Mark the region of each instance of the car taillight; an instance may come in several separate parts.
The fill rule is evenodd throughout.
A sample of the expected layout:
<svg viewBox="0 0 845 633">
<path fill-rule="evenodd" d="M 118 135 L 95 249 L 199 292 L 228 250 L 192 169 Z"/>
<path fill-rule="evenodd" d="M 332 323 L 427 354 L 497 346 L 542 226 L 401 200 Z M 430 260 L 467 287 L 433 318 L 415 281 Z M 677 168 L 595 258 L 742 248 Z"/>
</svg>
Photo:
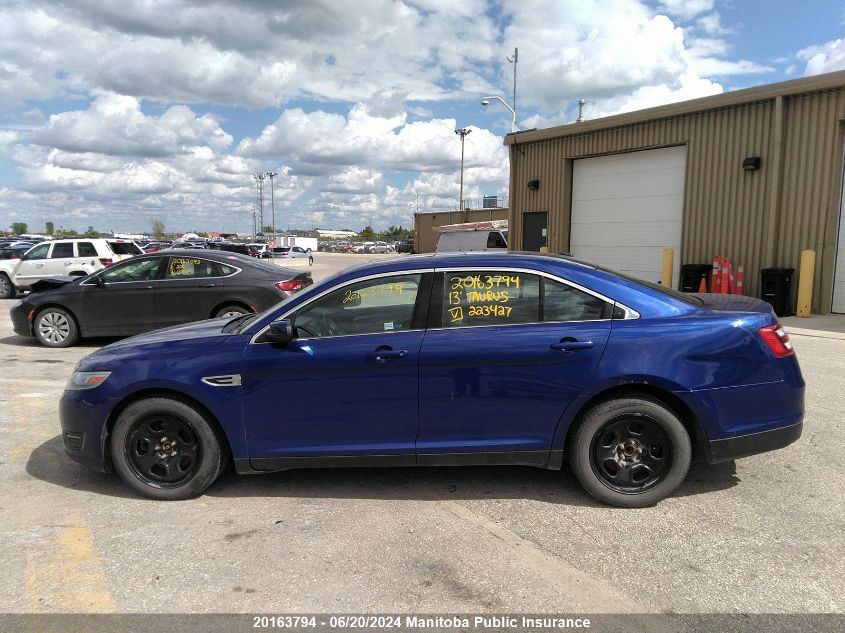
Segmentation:
<svg viewBox="0 0 845 633">
<path fill-rule="evenodd" d="M 779 323 L 759 329 L 759 332 L 764 341 L 772 352 L 778 358 L 782 358 L 794 354 L 794 350 L 788 335 Z"/>
<path fill-rule="evenodd" d="M 99 261 L 102 266 L 107 267 L 111 265 L 112 265 L 113 261 L 111 258 L 99 258 Z"/>
<path fill-rule="evenodd" d="M 288 281 L 281 281 L 276 283 L 275 285 L 279 290 L 287 292 L 295 292 L 299 290 L 303 287 L 304 283 L 302 280 L 290 280 Z"/>
</svg>

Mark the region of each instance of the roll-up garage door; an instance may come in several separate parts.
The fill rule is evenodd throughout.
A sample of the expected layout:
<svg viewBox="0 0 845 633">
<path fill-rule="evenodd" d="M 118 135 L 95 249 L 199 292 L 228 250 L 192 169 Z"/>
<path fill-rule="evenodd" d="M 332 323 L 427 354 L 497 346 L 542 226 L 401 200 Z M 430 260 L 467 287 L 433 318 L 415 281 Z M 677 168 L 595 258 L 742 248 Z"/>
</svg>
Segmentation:
<svg viewBox="0 0 845 633">
<path fill-rule="evenodd" d="M 677 287 L 679 274 L 686 154 L 686 147 L 680 146 L 575 160 L 573 170 L 570 252 L 577 258 L 653 282 L 661 280 L 663 248 L 674 248 L 673 287 Z"/>
</svg>

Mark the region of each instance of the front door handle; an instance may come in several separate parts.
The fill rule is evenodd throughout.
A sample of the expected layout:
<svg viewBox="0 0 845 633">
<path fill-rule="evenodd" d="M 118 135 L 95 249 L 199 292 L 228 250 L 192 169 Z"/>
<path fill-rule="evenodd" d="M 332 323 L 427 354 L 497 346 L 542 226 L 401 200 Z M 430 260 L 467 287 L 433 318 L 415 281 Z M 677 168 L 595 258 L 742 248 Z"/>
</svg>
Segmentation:
<svg viewBox="0 0 845 633">
<path fill-rule="evenodd" d="M 592 349 L 594 345 L 593 341 L 577 341 L 575 338 L 567 337 L 560 340 L 559 342 L 551 344 L 551 349 L 567 352 L 567 353 L 579 350 Z"/>
<path fill-rule="evenodd" d="M 387 346 L 382 346 L 371 352 L 366 355 L 380 363 L 401 359 L 407 356 L 408 354 L 407 350 L 394 350 Z"/>
<path fill-rule="evenodd" d="M 202 283 L 204 284 L 199 284 L 199 287 L 204 288 L 213 287 L 216 285 L 213 283 Z"/>
</svg>

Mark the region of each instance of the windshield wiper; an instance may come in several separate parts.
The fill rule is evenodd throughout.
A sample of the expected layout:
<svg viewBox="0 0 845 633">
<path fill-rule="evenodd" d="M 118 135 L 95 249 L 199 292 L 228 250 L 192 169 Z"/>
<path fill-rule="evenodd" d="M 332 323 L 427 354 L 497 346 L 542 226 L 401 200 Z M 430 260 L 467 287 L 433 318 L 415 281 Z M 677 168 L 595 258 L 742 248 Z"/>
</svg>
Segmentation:
<svg viewBox="0 0 845 633">
<path fill-rule="evenodd" d="M 221 331 L 226 333 L 235 332 L 239 332 L 256 314 L 246 313 L 235 317 L 226 323 L 223 327 Z"/>
</svg>

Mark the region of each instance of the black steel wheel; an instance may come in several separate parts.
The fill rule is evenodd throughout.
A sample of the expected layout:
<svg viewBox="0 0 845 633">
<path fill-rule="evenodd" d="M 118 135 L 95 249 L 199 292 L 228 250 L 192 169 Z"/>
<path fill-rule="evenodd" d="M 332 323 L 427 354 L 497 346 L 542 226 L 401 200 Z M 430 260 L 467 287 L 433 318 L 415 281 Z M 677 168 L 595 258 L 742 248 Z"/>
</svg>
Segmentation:
<svg viewBox="0 0 845 633">
<path fill-rule="evenodd" d="M 0 273 L 0 299 L 10 299 L 15 297 L 16 291 L 15 287 L 8 276 L 4 273 Z"/>
<path fill-rule="evenodd" d="M 154 499 L 171 500 L 192 498 L 200 494 L 215 481 L 225 466 L 226 456 L 223 446 L 225 441 L 215 425 L 208 421 L 196 408 L 181 400 L 159 397 L 140 400 L 128 406 L 119 416 L 115 424 L 110 442 L 110 449 L 115 469 L 124 481 L 140 494 Z"/>
<path fill-rule="evenodd" d="M 672 493 L 683 480 L 688 470 L 692 453 L 689 435 L 677 415 L 663 403 L 644 397 L 626 397 L 603 402 L 590 409 L 582 418 L 569 446 L 570 461 L 573 471 L 587 492 L 600 501 L 622 507 L 642 507 L 654 504 Z"/>
</svg>

